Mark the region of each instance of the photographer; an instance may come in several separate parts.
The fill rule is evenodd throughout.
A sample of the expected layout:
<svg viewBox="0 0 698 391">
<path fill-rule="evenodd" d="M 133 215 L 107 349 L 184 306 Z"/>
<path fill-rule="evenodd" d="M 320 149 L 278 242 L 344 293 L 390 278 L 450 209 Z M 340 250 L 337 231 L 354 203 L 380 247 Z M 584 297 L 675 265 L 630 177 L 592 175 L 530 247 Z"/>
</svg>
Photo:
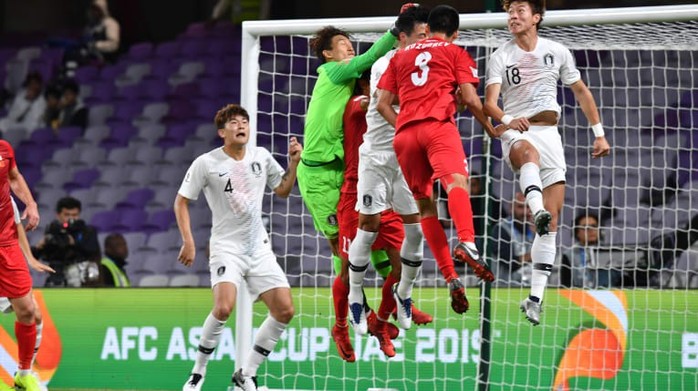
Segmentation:
<svg viewBox="0 0 698 391">
<path fill-rule="evenodd" d="M 48 264 L 57 271 L 46 280 L 46 287 L 74 287 L 89 286 L 97 283 L 99 279 L 99 262 L 101 254 L 96 230 L 80 219 L 81 201 L 71 197 L 63 197 L 56 203 L 56 219 L 46 228 L 45 235 L 34 249 L 36 256 L 48 262 Z"/>
</svg>

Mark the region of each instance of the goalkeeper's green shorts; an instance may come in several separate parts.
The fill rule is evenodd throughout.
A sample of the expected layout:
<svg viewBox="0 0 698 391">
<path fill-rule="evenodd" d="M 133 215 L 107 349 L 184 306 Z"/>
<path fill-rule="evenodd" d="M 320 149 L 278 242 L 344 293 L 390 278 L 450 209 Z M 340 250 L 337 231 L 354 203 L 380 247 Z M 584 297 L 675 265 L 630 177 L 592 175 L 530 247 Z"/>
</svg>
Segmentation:
<svg viewBox="0 0 698 391">
<path fill-rule="evenodd" d="M 343 163 L 339 158 L 331 162 L 317 164 L 302 160 L 297 169 L 297 176 L 299 188 L 305 204 L 312 216 L 314 224 L 316 230 L 324 235 L 328 239 L 333 239 L 338 237 L 339 227 L 337 219 L 337 206 L 339 201 L 341 188 L 343 182 L 344 168 Z"/>
</svg>

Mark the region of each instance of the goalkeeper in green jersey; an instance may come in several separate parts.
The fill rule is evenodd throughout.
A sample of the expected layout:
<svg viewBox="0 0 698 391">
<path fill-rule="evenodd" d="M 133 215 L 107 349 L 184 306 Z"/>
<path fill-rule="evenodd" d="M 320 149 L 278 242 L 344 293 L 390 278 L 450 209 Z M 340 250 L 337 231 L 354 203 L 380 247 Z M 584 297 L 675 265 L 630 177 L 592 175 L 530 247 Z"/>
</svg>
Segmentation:
<svg viewBox="0 0 698 391">
<path fill-rule="evenodd" d="M 334 265 L 342 265 L 338 255 L 338 224 L 336 215 L 344 171 L 343 131 L 342 122 L 345 107 L 354 89 L 356 79 L 377 60 L 393 48 L 398 31 L 393 27 L 377 41 L 364 54 L 356 56 L 348 32 L 332 26 L 327 26 L 318 31 L 310 42 L 310 47 L 323 63 L 317 68 L 318 78 L 312 93 L 306 117 L 304 132 L 304 140 L 305 146 L 298 169 L 298 180 L 299 188 L 305 204 L 312 216 L 316 230 L 321 233 L 328 239 L 333 255 Z M 401 13 L 414 5 L 409 3 L 402 6 Z"/>
</svg>

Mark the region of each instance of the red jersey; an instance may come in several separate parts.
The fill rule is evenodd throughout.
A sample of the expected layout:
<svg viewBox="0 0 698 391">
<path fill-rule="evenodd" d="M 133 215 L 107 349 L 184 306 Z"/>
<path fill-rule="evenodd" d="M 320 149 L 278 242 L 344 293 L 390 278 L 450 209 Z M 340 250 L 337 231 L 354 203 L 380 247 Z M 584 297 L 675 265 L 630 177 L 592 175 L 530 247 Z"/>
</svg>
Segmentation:
<svg viewBox="0 0 698 391">
<path fill-rule="evenodd" d="M 349 100 L 346 106 L 343 118 L 344 138 L 344 160 L 345 164 L 344 181 L 343 185 L 341 189 L 341 193 L 349 193 L 356 194 L 357 192 L 359 155 L 359 148 L 363 141 L 363 136 L 367 129 L 366 112 L 361 106 L 361 101 L 367 98 L 365 95 L 356 95 Z"/>
<path fill-rule="evenodd" d="M 457 107 L 455 97 L 455 92 L 458 85 L 465 83 L 471 83 L 477 86 L 479 82 L 476 64 L 467 51 L 456 45 L 437 38 L 426 38 L 411 45 L 397 52 L 390 62 L 377 87 L 386 90 L 398 95 L 400 103 L 400 111 L 397 118 L 396 131 L 400 131 L 402 127 L 411 122 L 427 119 L 432 119 L 439 121 L 453 120 Z"/>
<path fill-rule="evenodd" d="M 14 217 L 14 212 L 10 196 L 10 192 L 9 171 L 16 166 L 14 150 L 8 142 L 4 140 L 0 140 L 0 246 L 6 246 L 16 243 L 18 237 Z"/>
</svg>

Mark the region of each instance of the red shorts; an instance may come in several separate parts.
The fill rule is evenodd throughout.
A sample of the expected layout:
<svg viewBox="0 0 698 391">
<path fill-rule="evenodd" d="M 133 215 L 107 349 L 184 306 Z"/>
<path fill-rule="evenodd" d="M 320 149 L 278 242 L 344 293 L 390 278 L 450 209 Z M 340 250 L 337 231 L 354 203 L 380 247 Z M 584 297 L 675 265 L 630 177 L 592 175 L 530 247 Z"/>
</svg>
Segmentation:
<svg viewBox="0 0 698 391">
<path fill-rule="evenodd" d="M 355 194 L 342 193 L 339 202 L 337 210 L 337 216 L 339 224 L 339 256 L 348 260 L 348 252 L 351 241 L 355 238 L 358 225 L 359 212 L 355 210 L 357 198 Z M 391 248 L 400 250 L 404 237 L 404 232 L 401 218 L 395 211 L 390 210 L 382 213 L 380 226 L 378 236 L 371 250 L 377 250 Z"/>
<path fill-rule="evenodd" d="M 21 251 L 19 244 L 14 244 L 7 246 L 0 246 L 0 297 L 17 298 L 23 297 L 30 292 L 32 285 L 32 281 L 25 258 Z"/>
<path fill-rule="evenodd" d="M 408 185 L 413 194 L 415 199 L 422 199 L 431 197 L 434 180 L 449 174 L 458 174 L 467 175 L 467 163 L 458 128 L 453 122 L 422 121 L 410 124 L 402 128 L 396 135 L 394 141 L 394 148 L 396 152 L 397 158 Z"/>
</svg>

